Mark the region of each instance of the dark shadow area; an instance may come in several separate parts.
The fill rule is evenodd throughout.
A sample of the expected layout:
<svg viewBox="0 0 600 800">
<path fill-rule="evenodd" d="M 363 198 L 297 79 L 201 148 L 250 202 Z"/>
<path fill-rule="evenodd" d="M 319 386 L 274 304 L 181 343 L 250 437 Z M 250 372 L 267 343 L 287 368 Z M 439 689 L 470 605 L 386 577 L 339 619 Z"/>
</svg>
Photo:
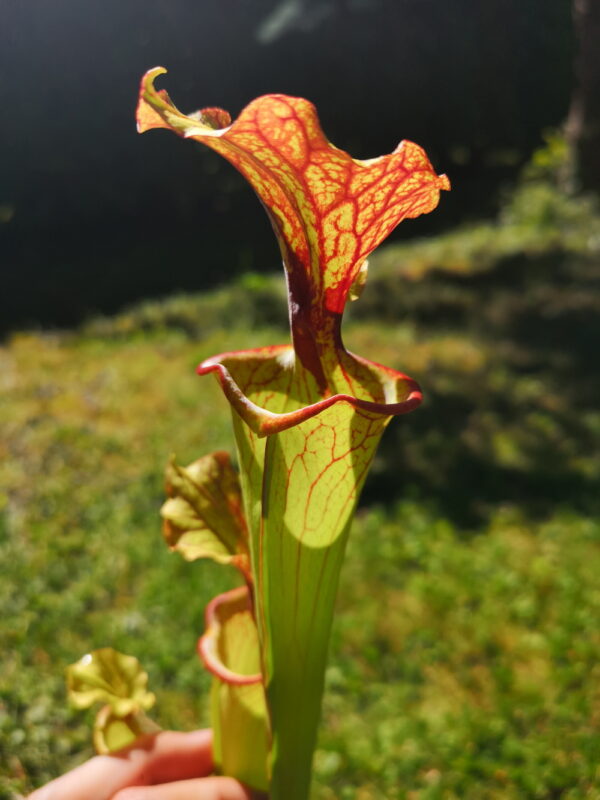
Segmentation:
<svg viewBox="0 0 600 800">
<path fill-rule="evenodd" d="M 94 312 L 110 313 L 135 300 L 182 290 L 199 292 L 245 272 L 279 270 L 279 255 L 268 223 L 252 192 L 229 166 L 202 148 L 158 130 L 138 137 L 133 120 L 137 89 L 142 72 L 160 63 L 170 70 L 159 82 L 183 111 L 216 104 L 236 113 L 255 96 L 273 91 L 307 97 L 317 104 L 323 127 L 331 141 L 361 159 L 392 151 L 402 137 L 423 144 L 437 169 L 449 173 L 456 187 L 437 213 L 398 231 L 396 238 L 422 235 L 495 212 L 499 187 L 514 180 L 520 166 L 540 141 L 542 129 L 562 123 L 570 96 L 573 38 L 569 6 L 560 0 L 476 0 L 396 2 L 385 0 L 281 0 L 170 2 L 57 0 L 34 5 L 7 0 L 0 9 L 0 103 L 5 112 L 0 135 L 0 331 L 33 325 L 70 326 Z"/>
<path fill-rule="evenodd" d="M 475 525 L 500 504 L 517 504 L 529 514 L 542 518 L 559 504 L 589 514 L 600 513 L 598 486 L 600 429 L 598 410 L 598 349 L 600 342 L 600 258 L 577 256 L 557 249 L 537 257 L 522 255 L 499 260 L 491 270 L 466 276 L 435 269 L 419 282 L 379 280 L 374 276 L 362 308 L 357 304 L 356 315 L 392 321 L 404 317 L 414 321 L 424 343 L 436 337 L 463 337 L 477 344 L 479 362 L 467 367 L 465 361 L 473 357 L 467 349 L 462 362 L 458 346 L 456 364 L 441 356 L 419 379 L 425 392 L 424 406 L 408 417 L 391 422 L 363 496 L 363 503 L 388 502 L 407 491 L 423 498 L 434 498 L 444 514 L 463 526 Z"/>
</svg>

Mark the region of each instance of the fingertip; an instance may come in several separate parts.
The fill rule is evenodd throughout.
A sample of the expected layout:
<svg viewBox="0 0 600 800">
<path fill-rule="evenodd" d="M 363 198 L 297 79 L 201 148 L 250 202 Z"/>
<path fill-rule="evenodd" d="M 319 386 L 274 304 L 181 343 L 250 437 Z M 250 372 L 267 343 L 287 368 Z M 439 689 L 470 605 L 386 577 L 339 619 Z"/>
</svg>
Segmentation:
<svg viewBox="0 0 600 800">
<path fill-rule="evenodd" d="M 156 736 L 146 756 L 143 770 L 140 774 L 137 782 L 141 784 L 159 784 L 198 778 L 209 775 L 213 770 L 212 743 L 212 731 L 207 728 L 186 733 L 171 731 L 163 731 Z"/>
<path fill-rule="evenodd" d="M 253 796 L 250 791 L 233 778 L 213 776 L 205 778 L 173 782 L 173 783 L 151 786 L 129 787 L 118 792 L 111 800 L 252 800 Z"/>
<path fill-rule="evenodd" d="M 107 800 L 113 800 L 117 793 L 125 791 L 125 787 L 164 783 L 209 775 L 213 771 L 212 748 L 212 732 L 206 729 L 186 733 L 171 731 L 163 731 L 158 734 L 146 737 L 127 748 L 111 755 L 97 756 L 35 791 L 27 800 Z"/>
</svg>

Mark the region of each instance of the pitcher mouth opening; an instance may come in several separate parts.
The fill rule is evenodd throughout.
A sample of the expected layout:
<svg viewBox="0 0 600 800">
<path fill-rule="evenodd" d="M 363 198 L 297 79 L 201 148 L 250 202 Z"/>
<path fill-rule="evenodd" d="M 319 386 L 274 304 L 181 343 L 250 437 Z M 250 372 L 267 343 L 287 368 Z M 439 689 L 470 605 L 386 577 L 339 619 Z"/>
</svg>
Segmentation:
<svg viewBox="0 0 600 800">
<path fill-rule="evenodd" d="M 233 610 L 233 613 L 246 613 L 251 614 L 248 586 L 242 586 L 216 596 L 208 605 L 205 612 L 206 629 L 204 634 L 199 639 L 197 648 L 199 656 L 207 670 L 224 683 L 235 686 L 244 686 L 262 683 L 263 679 L 261 673 L 249 674 L 241 674 L 232 670 L 224 664 L 219 651 L 220 636 L 222 628 L 224 612 Z"/>
<path fill-rule="evenodd" d="M 422 391 L 416 381 L 402 373 L 392 369 L 353 355 L 354 359 L 371 370 L 379 380 L 384 396 L 391 398 L 401 393 L 406 396 L 401 401 L 381 402 L 363 399 L 344 393 L 337 393 L 292 411 L 281 413 L 273 412 L 253 402 L 245 393 L 236 381 L 224 362 L 236 360 L 242 362 L 250 358 L 266 360 L 272 359 L 280 363 L 293 350 L 288 344 L 245 351 L 226 352 L 212 357 L 202 362 L 197 368 L 197 374 L 202 375 L 215 373 L 225 395 L 240 416 L 258 436 L 262 437 L 281 432 L 315 416 L 331 406 L 341 402 L 349 404 L 356 409 L 387 417 L 398 416 L 414 410 L 420 405 L 423 399 Z"/>
</svg>

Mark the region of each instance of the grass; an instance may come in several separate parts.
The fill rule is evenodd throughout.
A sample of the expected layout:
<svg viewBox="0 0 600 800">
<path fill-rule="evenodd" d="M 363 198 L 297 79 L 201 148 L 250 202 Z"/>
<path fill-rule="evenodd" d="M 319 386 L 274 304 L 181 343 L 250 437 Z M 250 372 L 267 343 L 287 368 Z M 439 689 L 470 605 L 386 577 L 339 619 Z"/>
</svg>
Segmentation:
<svg viewBox="0 0 600 800">
<path fill-rule="evenodd" d="M 387 513 L 371 511 L 362 517 L 355 530 L 344 574 L 326 701 L 326 722 L 317 759 L 320 798 L 552 798 L 594 798 L 600 796 L 600 756 L 599 629 L 600 595 L 597 578 L 600 561 L 600 524 L 562 512 L 539 524 L 524 520 L 518 512 L 499 511 L 487 526 L 468 539 L 446 520 L 406 500 Z"/>
<path fill-rule="evenodd" d="M 342 579 L 315 776 L 317 800 L 447 800 L 600 798 L 600 589 L 600 517 L 598 499 L 600 416 L 595 404 L 593 336 L 598 333 L 600 221 L 591 201 L 574 201 L 548 188 L 538 166 L 497 221 L 430 241 L 385 249 L 373 259 L 366 292 L 352 310 L 346 333 L 351 349 L 406 371 L 422 382 L 428 401 L 422 410 L 392 424 L 377 458 L 353 532 Z M 0 798 L 15 798 L 90 755 L 90 717 L 66 707 L 63 669 L 91 648 L 110 645 L 141 658 L 157 696 L 156 718 L 162 725 L 190 729 L 206 723 L 208 681 L 194 654 L 207 600 L 231 583 L 230 573 L 211 564 L 186 564 L 161 542 L 158 510 L 163 499 L 162 470 L 171 451 L 184 463 L 216 448 L 232 449 L 228 410 L 214 382 L 194 376 L 195 364 L 215 352 L 286 340 L 282 281 L 251 276 L 213 293 L 142 304 L 112 318 L 96 319 L 74 332 L 18 333 L 0 351 L 0 558 L 3 565 L 0 690 Z"/>
</svg>

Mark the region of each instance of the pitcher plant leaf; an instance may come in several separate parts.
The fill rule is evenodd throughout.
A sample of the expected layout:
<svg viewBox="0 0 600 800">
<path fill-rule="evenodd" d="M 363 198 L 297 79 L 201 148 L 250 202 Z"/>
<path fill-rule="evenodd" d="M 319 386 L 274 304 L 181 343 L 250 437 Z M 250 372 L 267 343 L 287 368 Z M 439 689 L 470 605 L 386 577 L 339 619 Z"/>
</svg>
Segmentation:
<svg viewBox="0 0 600 800">
<path fill-rule="evenodd" d="M 269 742 L 268 719 L 261 670 L 258 634 L 252 610 L 248 587 L 244 586 L 217 596 L 206 608 L 206 629 L 198 644 L 199 654 L 205 666 L 214 676 L 211 697 L 213 733 L 213 752 L 216 765 L 226 774 L 235 777 L 254 789 L 262 791 L 268 789 L 269 782 L 267 774 Z"/>
<path fill-rule="evenodd" d="M 388 155 L 359 161 L 330 143 L 323 132 L 314 106 L 305 99 L 271 94 L 252 101 L 233 122 L 228 113 L 211 107 L 187 116 L 176 108 L 164 90 L 155 90 L 154 80 L 166 70 L 159 67 L 146 73 L 141 83 L 138 110 L 138 130 L 164 128 L 201 143 L 222 155 L 244 175 L 265 207 L 279 243 L 287 278 L 291 344 L 219 354 L 200 363 L 198 374 L 214 374 L 232 408 L 252 577 L 252 592 L 247 595 L 255 622 L 269 731 L 269 800 L 307 800 L 321 701 L 326 660 L 339 573 L 352 516 L 379 439 L 391 418 L 414 410 L 423 399 L 419 386 L 410 377 L 346 351 L 342 336 L 342 316 L 347 301 L 357 299 L 366 285 L 368 256 L 401 221 L 434 210 L 443 190 L 450 189 L 447 176 L 437 174 L 420 146 L 404 140 Z M 208 668 L 218 674 L 211 661 L 218 638 L 208 634 L 201 645 Z M 172 509 L 183 517 L 190 511 L 180 505 Z M 226 725 L 222 713 L 216 724 Z"/>
<path fill-rule="evenodd" d="M 160 66 L 145 74 L 141 84 L 137 116 L 139 132 L 160 127 L 203 143 L 229 160 L 248 180 L 266 209 L 278 239 L 288 279 L 292 329 L 296 355 L 321 384 L 324 380 L 318 352 L 333 345 L 332 335 L 365 260 L 401 220 L 429 212 L 438 204 L 440 191 L 450 187 L 446 175 L 437 176 L 421 147 L 403 140 L 390 155 L 359 161 L 331 144 L 324 135 L 314 106 L 306 99 L 270 94 L 252 101 L 232 123 L 227 112 L 211 108 L 186 116 L 175 107 L 166 92 L 154 89 L 155 78 L 167 71 Z"/>
<path fill-rule="evenodd" d="M 147 690 L 148 675 L 135 657 L 121 653 L 111 648 L 101 648 L 85 655 L 77 662 L 67 667 L 67 683 L 69 698 L 72 704 L 79 709 L 87 708 L 97 702 L 108 704 L 116 715 L 123 717 L 130 713 L 151 708 L 155 701 L 155 695 Z"/>
<path fill-rule="evenodd" d="M 209 557 L 219 563 L 236 565 L 246 576 L 249 572 L 248 532 L 242 508 L 242 499 L 238 476 L 227 453 L 217 452 L 203 457 L 184 467 L 178 465 L 173 457 L 169 462 L 166 471 L 166 488 L 169 498 L 161 508 L 165 540 L 172 550 L 179 552 L 188 561 Z"/>
</svg>

